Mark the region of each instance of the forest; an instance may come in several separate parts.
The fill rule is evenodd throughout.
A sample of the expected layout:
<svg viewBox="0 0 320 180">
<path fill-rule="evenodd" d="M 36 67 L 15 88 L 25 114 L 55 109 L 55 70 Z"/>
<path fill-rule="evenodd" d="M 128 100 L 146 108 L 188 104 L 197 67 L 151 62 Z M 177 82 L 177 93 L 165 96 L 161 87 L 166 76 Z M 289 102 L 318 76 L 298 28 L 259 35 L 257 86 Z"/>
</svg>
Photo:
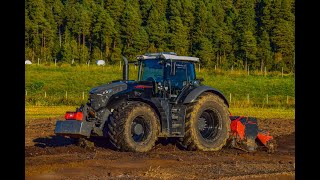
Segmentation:
<svg viewBox="0 0 320 180">
<path fill-rule="evenodd" d="M 102 58 L 109 64 L 120 62 L 123 55 L 134 61 L 136 56 L 149 52 L 175 52 L 179 55 L 199 57 L 202 65 L 209 68 L 214 66 L 223 69 L 236 68 L 241 69 L 277 71 L 282 69 L 286 72 L 295 72 L 295 0 L 25 0 L 25 58 L 35 63 L 39 61 L 43 64 L 49 64 L 53 62 L 68 63 L 75 65 L 90 63 Z"/>
</svg>

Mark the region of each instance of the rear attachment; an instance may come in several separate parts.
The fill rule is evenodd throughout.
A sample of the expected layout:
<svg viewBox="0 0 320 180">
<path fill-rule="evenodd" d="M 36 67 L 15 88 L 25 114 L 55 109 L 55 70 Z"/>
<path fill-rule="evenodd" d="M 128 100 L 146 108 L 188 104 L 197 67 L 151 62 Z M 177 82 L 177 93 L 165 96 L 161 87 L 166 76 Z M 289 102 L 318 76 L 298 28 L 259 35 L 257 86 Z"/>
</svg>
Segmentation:
<svg viewBox="0 0 320 180">
<path fill-rule="evenodd" d="M 273 137 L 269 135 L 269 132 L 261 130 L 258 129 L 258 126 L 257 119 L 253 117 L 237 116 L 230 116 L 231 124 L 230 123 L 231 132 L 230 137 L 228 141 L 228 145 L 234 148 L 240 149 L 247 152 L 252 152 L 256 151 L 258 147 L 265 148 L 267 149 L 267 152 L 271 153 L 275 152 L 276 148 L 276 143 Z"/>
</svg>

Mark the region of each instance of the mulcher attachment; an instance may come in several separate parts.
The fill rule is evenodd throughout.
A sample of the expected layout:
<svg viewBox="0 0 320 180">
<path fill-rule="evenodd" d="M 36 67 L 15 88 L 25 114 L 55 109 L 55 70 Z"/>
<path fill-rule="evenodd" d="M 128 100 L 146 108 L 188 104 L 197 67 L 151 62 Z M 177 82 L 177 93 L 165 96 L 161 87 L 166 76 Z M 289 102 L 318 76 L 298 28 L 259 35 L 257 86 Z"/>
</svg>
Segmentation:
<svg viewBox="0 0 320 180">
<path fill-rule="evenodd" d="M 256 151 L 259 146 L 260 145 L 261 145 L 266 148 L 269 153 L 273 153 L 275 151 L 276 145 L 275 141 L 273 137 L 269 135 L 269 132 L 261 130 L 258 129 L 258 126 L 257 119 L 253 117 L 241 116 L 230 116 L 231 123 L 230 126 L 231 132 L 228 144 L 232 147 L 235 148 L 240 149 L 247 152 L 252 152 Z"/>
</svg>

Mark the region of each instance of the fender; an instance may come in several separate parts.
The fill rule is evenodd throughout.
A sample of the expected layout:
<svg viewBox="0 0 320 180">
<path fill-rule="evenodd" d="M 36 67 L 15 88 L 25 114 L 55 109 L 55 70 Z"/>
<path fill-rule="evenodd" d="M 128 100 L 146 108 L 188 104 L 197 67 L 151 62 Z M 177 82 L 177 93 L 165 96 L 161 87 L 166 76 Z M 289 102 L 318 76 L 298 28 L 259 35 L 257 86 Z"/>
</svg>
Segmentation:
<svg viewBox="0 0 320 180">
<path fill-rule="evenodd" d="M 218 90 L 208 86 L 201 86 L 197 87 L 190 92 L 186 97 L 183 102 L 184 104 L 194 102 L 198 96 L 204 92 L 211 92 L 217 95 L 222 98 L 227 106 L 229 107 L 229 104 L 225 96 Z"/>
</svg>

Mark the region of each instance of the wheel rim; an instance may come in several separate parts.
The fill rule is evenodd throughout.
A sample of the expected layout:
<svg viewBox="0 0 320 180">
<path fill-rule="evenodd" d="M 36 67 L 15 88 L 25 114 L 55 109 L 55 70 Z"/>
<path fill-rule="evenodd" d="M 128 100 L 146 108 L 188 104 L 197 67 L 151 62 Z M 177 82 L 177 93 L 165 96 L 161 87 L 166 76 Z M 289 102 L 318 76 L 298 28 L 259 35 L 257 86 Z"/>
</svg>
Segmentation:
<svg viewBox="0 0 320 180">
<path fill-rule="evenodd" d="M 204 110 L 198 120 L 198 130 L 200 133 L 202 138 L 206 140 L 212 140 L 216 138 L 219 132 L 219 127 L 221 124 L 221 119 L 219 115 L 215 112 L 212 110 Z"/>
<path fill-rule="evenodd" d="M 131 125 L 131 129 L 132 139 L 136 142 L 142 142 L 146 140 L 150 132 L 150 128 L 148 123 L 146 123 L 145 119 L 143 117 L 139 116 L 138 115 L 133 121 Z"/>
</svg>

